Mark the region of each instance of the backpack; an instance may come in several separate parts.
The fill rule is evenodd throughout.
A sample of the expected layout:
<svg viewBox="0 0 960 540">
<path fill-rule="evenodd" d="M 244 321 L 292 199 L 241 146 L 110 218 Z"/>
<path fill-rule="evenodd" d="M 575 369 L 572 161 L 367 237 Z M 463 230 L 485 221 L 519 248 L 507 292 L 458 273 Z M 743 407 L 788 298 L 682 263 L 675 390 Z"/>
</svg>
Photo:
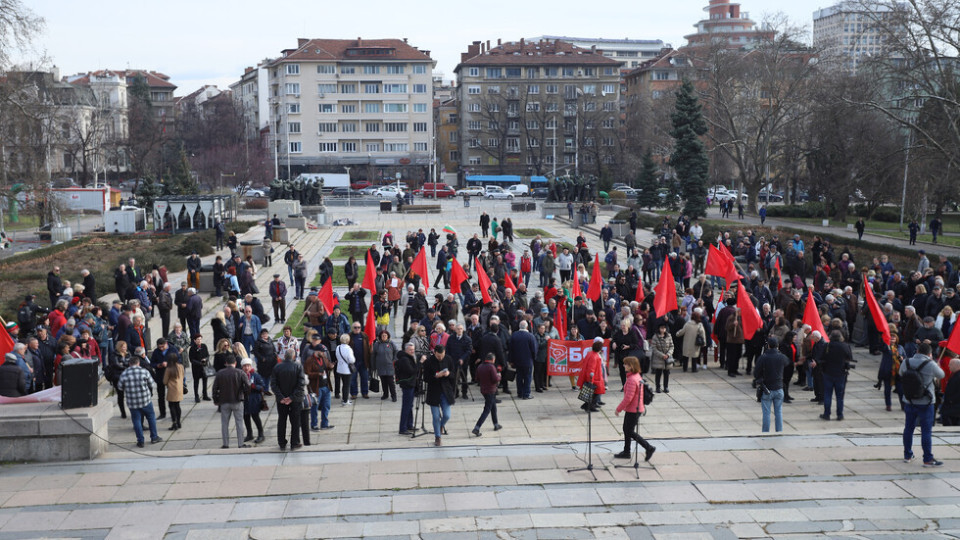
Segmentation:
<svg viewBox="0 0 960 540">
<path fill-rule="evenodd" d="M 904 397 L 909 401 L 930 397 L 925 386 L 923 385 L 920 373 L 926 365 L 933 361 L 929 359 L 924 360 L 916 369 L 911 368 L 909 358 L 906 362 L 906 369 L 905 374 L 901 375 L 900 382 Z"/>
<path fill-rule="evenodd" d="M 18 321 L 18 325 L 22 328 L 32 328 L 34 324 L 34 313 L 29 305 L 25 305 L 20 308 L 17 315 Z"/>
<path fill-rule="evenodd" d="M 644 406 L 647 406 L 651 404 L 653 400 L 655 395 L 653 390 L 648 383 L 644 382 L 643 385 L 643 398 Z"/>
</svg>

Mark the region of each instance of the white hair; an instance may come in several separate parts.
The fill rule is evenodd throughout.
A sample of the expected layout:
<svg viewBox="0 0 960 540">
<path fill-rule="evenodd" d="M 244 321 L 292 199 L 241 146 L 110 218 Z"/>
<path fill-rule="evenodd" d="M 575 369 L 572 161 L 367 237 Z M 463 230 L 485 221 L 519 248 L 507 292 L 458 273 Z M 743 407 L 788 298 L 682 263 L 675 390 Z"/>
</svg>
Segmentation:
<svg viewBox="0 0 960 540">
<path fill-rule="evenodd" d="M 817 330 L 815 330 L 810 333 L 810 334 L 812 338 L 818 339 L 818 340 L 822 338 L 822 337 L 821 333 Z"/>
<path fill-rule="evenodd" d="M 520 321 L 518 326 L 520 331 L 521 330 L 524 331 L 528 330 L 528 325 L 526 321 Z"/>
</svg>

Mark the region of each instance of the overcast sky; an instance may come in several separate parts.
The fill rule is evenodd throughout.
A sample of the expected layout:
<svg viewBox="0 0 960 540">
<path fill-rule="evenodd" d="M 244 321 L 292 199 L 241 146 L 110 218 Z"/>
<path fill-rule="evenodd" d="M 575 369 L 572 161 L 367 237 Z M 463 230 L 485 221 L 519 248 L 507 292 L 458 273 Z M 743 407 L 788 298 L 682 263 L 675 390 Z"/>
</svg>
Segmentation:
<svg viewBox="0 0 960 540">
<path fill-rule="evenodd" d="M 425 0 L 406 2 L 375 0 L 354 3 L 338 1 L 170 0 L 159 2 L 140 2 L 128 0 L 30 0 L 23 2 L 46 20 L 46 29 L 37 44 L 64 75 L 99 69 L 145 68 L 166 73 L 178 87 L 177 95 L 187 94 L 203 84 L 217 84 L 222 88 L 239 78 L 245 68 L 266 57 L 276 57 L 283 48 L 295 48 L 297 38 L 408 38 L 411 44 L 428 51 L 438 63 L 436 69 L 450 80 L 460 55 L 472 40 L 509 41 L 541 35 L 644 39 L 661 39 L 675 46 L 683 45 L 683 35 L 693 32 L 692 26 L 705 15 L 706 0 L 691 0 L 587 3 L 569 0 L 538 1 L 494 0 L 471 4 Z M 808 0 L 743 0 L 742 9 L 757 21 L 781 11 L 795 24 L 811 27 L 813 11 L 834 2 L 815 3 Z"/>
</svg>

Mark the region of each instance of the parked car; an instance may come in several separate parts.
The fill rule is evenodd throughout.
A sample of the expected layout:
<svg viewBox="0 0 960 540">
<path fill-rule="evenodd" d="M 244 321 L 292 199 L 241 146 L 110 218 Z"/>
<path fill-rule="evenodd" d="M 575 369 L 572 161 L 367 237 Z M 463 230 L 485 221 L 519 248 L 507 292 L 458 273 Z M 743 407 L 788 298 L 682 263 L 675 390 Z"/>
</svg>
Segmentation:
<svg viewBox="0 0 960 540">
<path fill-rule="evenodd" d="M 485 186 L 485 192 L 484 197 L 488 199 L 508 199 L 512 200 L 514 198 L 514 194 L 498 186 Z"/>
<path fill-rule="evenodd" d="M 350 188 L 341 186 L 333 188 L 329 195 L 330 196 L 336 198 L 341 198 L 356 197 L 359 195 L 358 191 Z"/>
<path fill-rule="evenodd" d="M 780 193 L 769 192 L 766 190 L 761 190 L 758 195 L 758 201 L 765 202 L 779 202 L 783 201 L 783 195 Z"/>
<path fill-rule="evenodd" d="M 245 197 L 259 198 L 268 196 L 264 190 L 256 188 L 249 188 L 245 193 Z"/>
<path fill-rule="evenodd" d="M 364 196 L 370 196 L 375 194 L 380 188 L 379 186 L 369 186 L 359 190 L 357 194 Z"/>
<path fill-rule="evenodd" d="M 610 191 L 618 191 L 623 193 L 629 198 L 635 198 L 639 194 L 639 190 L 621 184 L 621 187 L 615 187 Z"/>
<path fill-rule="evenodd" d="M 478 186 L 471 186 L 466 188 L 461 189 L 456 192 L 457 196 L 469 195 L 472 196 L 481 196 L 485 195 L 485 191 L 482 187 Z"/>
<path fill-rule="evenodd" d="M 374 192 L 373 195 L 379 198 L 395 199 L 398 194 L 405 195 L 405 194 L 402 190 L 398 190 L 395 186 L 382 186 Z"/>
<path fill-rule="evenodd" d="M 625 189 L 633 189 L 630 186 L 624 183 L 614 183 L 612 186 L 611 190 L 614 190 L 625 191 Z"/>
<path fill-rule="evenodd" d="M 505 190 L 517 197 L 525 197 L 530 195 L 530 189 L 528 185 L 522 184 L 518 184 L 512 185 Z"/>
<path fill-rule="evenodd" d="M 541 187 L 537 187 L 539 188 L 534 188 L 531 192 L 531 198 L 536 199 L 546 199 L 549 193 L 549 188 Z"/>
<path fill-rule="evenodd" d="M 425 183 L 421 189 L 414 191 L 414 195 L 426 198 L 438 198 L 436 199 L 455 197 L 458 193 L 445 183 Z"/>
<path fill-rule="evenodd" d="M 354 190 L 358 190 L 358 191 L 371 186 L 371 183 L 367 181 L 356 181 L 358 182 L 351 183 L 350 188 Z"/>
</svg>

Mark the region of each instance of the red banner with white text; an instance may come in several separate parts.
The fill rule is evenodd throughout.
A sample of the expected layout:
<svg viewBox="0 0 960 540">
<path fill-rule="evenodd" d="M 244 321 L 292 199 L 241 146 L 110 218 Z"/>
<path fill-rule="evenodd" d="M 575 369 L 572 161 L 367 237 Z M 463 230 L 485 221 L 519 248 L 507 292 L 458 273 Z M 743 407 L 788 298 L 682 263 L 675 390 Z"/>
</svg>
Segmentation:
<svg viewBox="0 0 960 540">
<path fill-rule="evenodd" d="M 591 350 L 593 344 L 593 340 L 575 341 L 565 341 L 548 339 L 547 376 L 562 376 L 579 374 L 582 361 Z M 600 353 L 603 366 L 606 366 L 609 352 L 610 340 L 606 339 L 603 343 L 603 349 Z"/>
</svg>

